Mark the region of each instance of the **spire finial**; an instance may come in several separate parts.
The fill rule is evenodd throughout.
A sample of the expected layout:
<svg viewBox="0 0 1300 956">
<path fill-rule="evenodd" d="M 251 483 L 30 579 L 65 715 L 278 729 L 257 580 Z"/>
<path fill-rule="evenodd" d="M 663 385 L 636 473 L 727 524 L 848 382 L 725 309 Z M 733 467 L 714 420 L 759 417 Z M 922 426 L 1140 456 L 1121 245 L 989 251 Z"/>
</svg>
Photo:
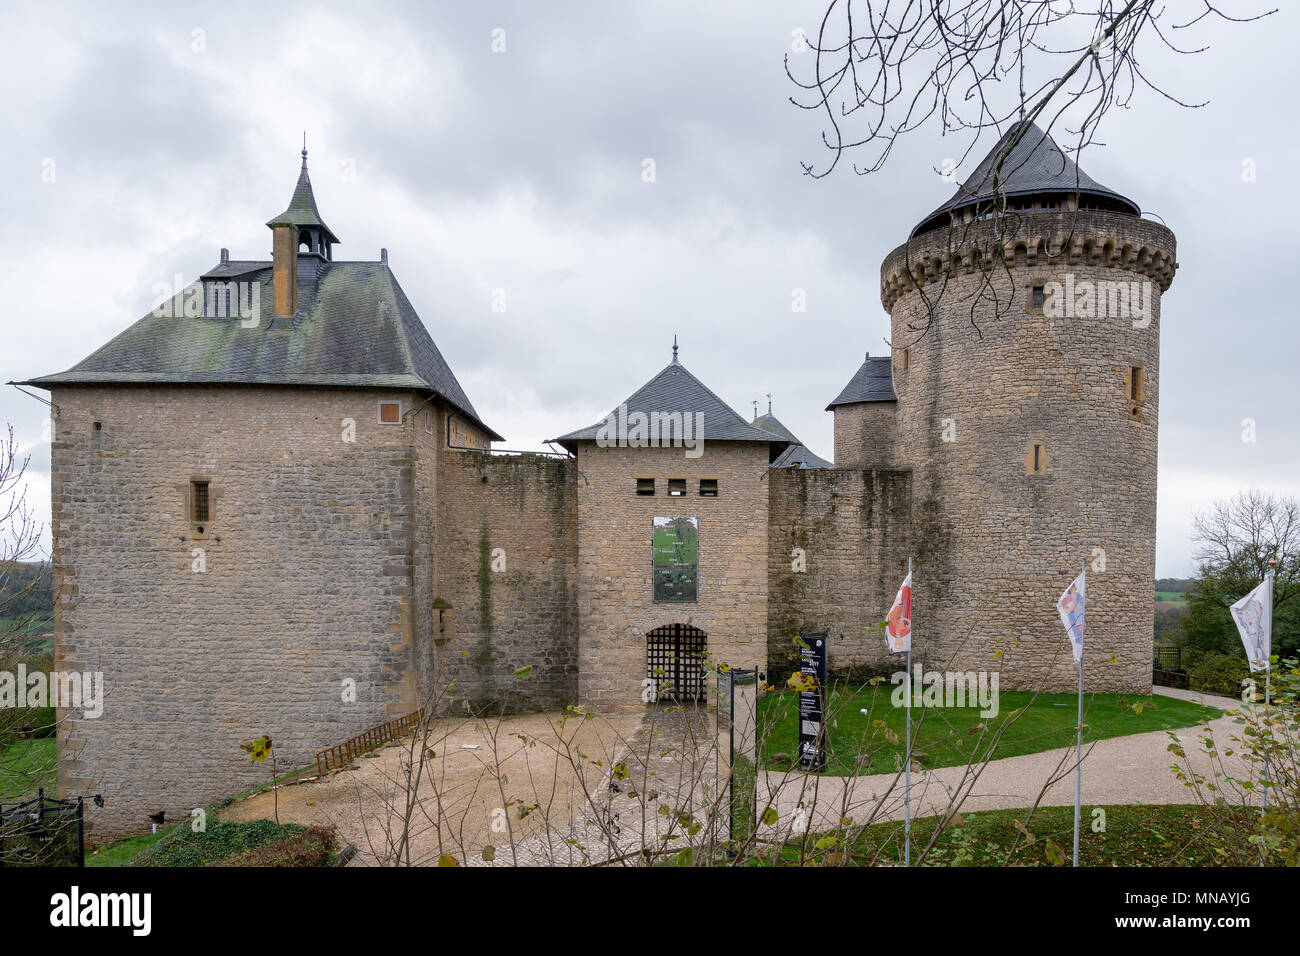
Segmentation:
<svg viewBox="0 0 1300 956">
<path fill-rule="evenodd" d="M 307 134 L 304 129 L 303 136 L 303 147 L 301 152 L 303 168 L 305 169 L 307 165 L 307 157 L 308 153 L 307 148 Z"/>
<path fill-rule="evenodd" d="M 768 400 L 768 414 L 771 415 L 772 413 L 772 393 L 765 393 Z"/>
<path fill-rule="evenodd" d="M 677 337 L 675 333 L 674 337 L 672 351 L 673 351 L 672 364 L 679 364 L 678 359 L 678 348 Z"/>
<path fill-rule="evenodd" d="M 758 415 L 757 409 L 758 407 L 758 401 L 753 399 L 752 403 L 754 407 L 754 419 L 756 422 Z"/>
</svg>

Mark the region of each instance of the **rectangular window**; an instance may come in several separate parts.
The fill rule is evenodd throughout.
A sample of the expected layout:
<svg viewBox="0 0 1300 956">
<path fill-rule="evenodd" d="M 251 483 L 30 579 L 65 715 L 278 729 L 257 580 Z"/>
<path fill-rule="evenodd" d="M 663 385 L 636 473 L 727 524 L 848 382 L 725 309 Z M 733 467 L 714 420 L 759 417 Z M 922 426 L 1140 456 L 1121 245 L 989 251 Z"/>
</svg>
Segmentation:
<svg viewBox="0 0 1300 956">
<path fill-rule="evenodd" d="M 910 347 L 902 349 L 900 362 L 902 371 L 907 371 L 910 367 Z"/>
<path fill-rule="evenodd" d="M 210 521 L 210 483 L 206 481 L 191 481 L 191 516 L 193 524 L 205 524 Z"/>
<path fill-rule="evenodd" d="M 1144 368 L 1140 366 L 1135 366 L 1130 368 L 1129 383 L 1129 398 L 1131 402 L 1140 403 L 1144 401 L 1144 387 L 1145 383 L 1144 379 L 1145 375 Z"/>
<path fill-rule="evenodd" d="M 426 433 L 431 435 L 434 434 L 434 414 L 432 410 L 427 410 L 424 414 L 424 429 Z"/>
<path fill-rule="evenodd" d="M 655 478 L 636 478 L 636 494 L 639 496 L 655 496 Z"/>
<path fill-rule="evenodd" d="M 1031 299 L 1031 305 L 1033 309 L 1041 311 L 1044 307 L 1045 303 L 1045 286 L 1040 285 L 1032 286 Z"/>
<path fill-rule="evenodd" d="M 1030 465 L 1030 474 L 1043 474 L 1046 462 L 1046 455 L 1042 444 L 1038 443 L 1034 443 L 1032 447 Z"/>
<path fill-rule="evenodd" d="M 697 601 L 698 575 L 698 523 L 695 517 L 654 517 L 653 522 L 652 550 L 653 600 L 657 602 L 693 602 Z"/>
<path fill-rule="evenodd" d="M 380 401 L 378 405 L 378 422 L 382 424 L 400 424 L 401 416 L 401 406 L 400 402 L 392 401 Z"/>
<path fill-rule="evenodd" d="M 718 497 L 718 479 L 700 479 L 699 495 L 703 497 Z"/>
<path fill-rule="evenodd" d="M 668 481 L 668 492 L 671 497 L 686 496 L 686 479 L 682 478 L 670 478 Z"/>
</svg>

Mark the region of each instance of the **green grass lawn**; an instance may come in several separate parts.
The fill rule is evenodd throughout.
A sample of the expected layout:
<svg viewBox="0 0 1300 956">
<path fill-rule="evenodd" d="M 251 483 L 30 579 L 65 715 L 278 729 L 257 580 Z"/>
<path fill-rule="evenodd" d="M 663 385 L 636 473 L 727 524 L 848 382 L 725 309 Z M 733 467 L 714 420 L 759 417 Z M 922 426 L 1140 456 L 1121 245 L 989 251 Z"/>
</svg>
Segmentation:
<svg viewBox="0 0 1300 956">
<path fill-rule="evenodd" d="M 41 613 L 10 616 L 0 616 L 0 635 L 6 635 L 31 654 L 47 654 L 53 652 L 53 641 L 48 639 L 40 640 L 41 635 L 49 633 L 53 630 L 53 619 L 50 611 Z"/>
<path fill-rule="evenodd" d="M 178 824 L 164 827 L 157 832 L 123 839 L 86 852 L 85 863 L 87 867 L 110 867 L 126 865 L 138 855 L 171 834 Z"/>
<path fill-rule="evenodd" d="M 1155 591 L 1155 601 L 1158 602 L 1183 605 L 1187 604 L 1187 594 L 1182 592 Z"/>
<path fill-rule="evenodd" d="M 0 802 L 13 803 L 36 796 L 39 788 L 44 787 L 52 796 L 56 783 L 56 739 L 51 737 L 17 741 L 0 753 Z"/>
<path fill-rule="evenodd" d="M 1244 833 L 1252 830 L 1258 817 L 1252 810 L 1178 805 L 1103 806 L 1104 816 L 1094 814 L 1095 807 L 1082 807 L 1079 866 L 1215 866 L 1227 863 L 1221 851 L 1221 834 L 1225 828 Z M 1028 809 L 976 812 L 960 815 L 943 833 L 923 862 L 927 866 L 1071 866 L 1073 835 L 1073 807 L 1040 807 L 1030 818 Z M 849 865 L 900 864 L 903 853 L 903 822 L 890 822 L 870 826 L 856 836 L 845 863 Z M 823 849 L 817 849 L 819 834 L 790 844 L 782 852 L 783 862 L 814 861 L 820 863 L 838 863 L 838 846 L 823 838 Z M 925 817 L 913 821 L 912 848 L 914 864 L 934 833 L 939 817 Z M 1093 819 L 1106 826 L 1100 833 L 1091 828 Z"/>
<path fill-rule="evenodd" d="M 928 768 L 952 766 L 987 758 L 999 728 L 1006 727 L 992 757 L 1003 758 L 1068 746 L 1075 742 L 1076 695 L 1010 691 L 999 693 L 999 714 L 986 722 L 979 715 L 979 707 L 913 709 L 914 756 L 918 764 Z M 903 765 L 906 711 L 891 704 L 892 684 L 855 690 L 831 690 L 827 728 L 829 774 L 844 775 L 892 772 Z M 1219 716 L 1222 711 L 1171 698 L 1089 693 L 1084 698 L 1084 741 L 1191 726 Z M 790 769 L 798 748 L 798 693 L 783 692 L 766 695 L 759 703 L 759 729 L 764 766 L 775 771 Z"/>
</svg>

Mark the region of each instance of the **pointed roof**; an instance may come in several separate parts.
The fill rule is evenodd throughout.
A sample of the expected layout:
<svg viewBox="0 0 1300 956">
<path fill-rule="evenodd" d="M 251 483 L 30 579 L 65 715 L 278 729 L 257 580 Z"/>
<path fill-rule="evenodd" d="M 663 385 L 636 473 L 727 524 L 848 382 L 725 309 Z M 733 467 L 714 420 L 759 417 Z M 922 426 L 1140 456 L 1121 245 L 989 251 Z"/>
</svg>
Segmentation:
<svg viewBox="0 0 1300 956">
<path fill-rule="evenodd" d="M 315 226 L 320 228 L 329 242 L 336 243 L 340 242 L 321 218 L 315 201 L 307 167 L 307 148 L 302 149 L 302 165 L 299 177 L 290 203 L 286 210 L 266 223 L 269 226 L 283 225 L 306 226 Z"/>
<path fill-rule="evenodd" d="M 771 464 L 771 468 L 784 468 L 807 469 L 820 468 L 827 469 L 834 468 L 833 463 L 822 458 L 813 453 L 805 446 L 801 444 L 795 444 L 790 446 L 777 457 Z"/>
<path fill-rule="evenodd" d="M 181 385 L 194 384 L 401 388 L 435 393 L 498 441 L 504 440 L 482 421 L 386 263 L 313 261 L 311 272 L 299 272 L 299 311 L 293 319 L 271 324 L 272 263 L 241 261 L 220 264 L 204 275 L 257 284 L 262 315 L 256 327 L 244 328 L 240 317 L 185 316 L 184 303 L 197 283 L 173 298 L 168 308 L 156 308 L 70 370 L 20 383 L 46 388 L 70 384 Z"/>
<path fill-rule="evenodd" d="M 990 202 L 998 183 L 1004 197 L 1057 194 L 1088 196 L 1095 205 L 1140 216 L 1140 209 L 1134 202 L 1092 179 L 1055 142 L 1052 137 L 1031 121 L 1019 121 L 1012 126 L 950 199 L 927 216 L 911 233 L 912 237 L 948 225 L 951 214 L 961 209 Z"/>
<path fill-rule="evenodd" d="M 769 412 L 756 418 L 752 424 L 790 442 L 789 446 L 770 464 L 774 468 L 833 468 L 832 463 L 818 456 L 800 442 L 798 438 L 772 414 L 769 409 Z"/>
<path fill-rule="evenodd" d="M 892 387 L 892 364 L 889 356 L 872 357 L 868 351 L 864 362 L 838 396 L 826 407 L 826 411 L 833 411 L 837 406 L 867 402 L 897 401 L 897 397 Z"/>
<path fill-rule="evenodd" d="M 787 428 L 770 412 L 754 419 L 753 425 L 770 432 L 783 439 L 798 444 L 798 438 Z"/>
<path fill-rule="evenodd" d="M 768 431 L 751 425 L 692 374 L 678 360 L 675 342 L 672 362 L 629 397 L 600 422 L 551 440 L 574 452 L 580 441 L 595 441 L 600 431 L 610 422 L 622 435 L 629 426 L 622 418 L 624 413 L 630 418 L 635 413 L 663 415 L 677 413 L 688 415 L 702 414 L 703 434 L 692 437 L 705 441 L 729 441 L 760 442 L 783 447 L 789 442 Z M 679 439 L 670 424 L 660 440 Z"/>
</svg>

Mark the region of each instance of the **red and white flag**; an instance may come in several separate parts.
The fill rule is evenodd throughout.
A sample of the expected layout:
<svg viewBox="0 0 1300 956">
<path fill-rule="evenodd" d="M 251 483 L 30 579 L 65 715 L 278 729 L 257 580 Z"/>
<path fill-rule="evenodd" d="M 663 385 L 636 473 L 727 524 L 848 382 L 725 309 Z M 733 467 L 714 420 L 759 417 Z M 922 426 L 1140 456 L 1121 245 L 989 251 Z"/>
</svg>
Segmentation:
<svg viewBox="0 0 1300 956">
<path fill-rule="evenodd" d="M 909 571 L 885 620 L 885 633 L 888 651 L 896 653 L 910 651 L 911 637 L 912 593 L 912 576 Z"/>
<path fill-rule="evenodd" d="M 1060 617 L 1069 637 L 1073 657 L 1076 662 L 1081 661 L 1085 628 L 1086 584 L 1086 570 L 1069 585 L 1058 601 L 1057 607 Z"/>
</svg>

